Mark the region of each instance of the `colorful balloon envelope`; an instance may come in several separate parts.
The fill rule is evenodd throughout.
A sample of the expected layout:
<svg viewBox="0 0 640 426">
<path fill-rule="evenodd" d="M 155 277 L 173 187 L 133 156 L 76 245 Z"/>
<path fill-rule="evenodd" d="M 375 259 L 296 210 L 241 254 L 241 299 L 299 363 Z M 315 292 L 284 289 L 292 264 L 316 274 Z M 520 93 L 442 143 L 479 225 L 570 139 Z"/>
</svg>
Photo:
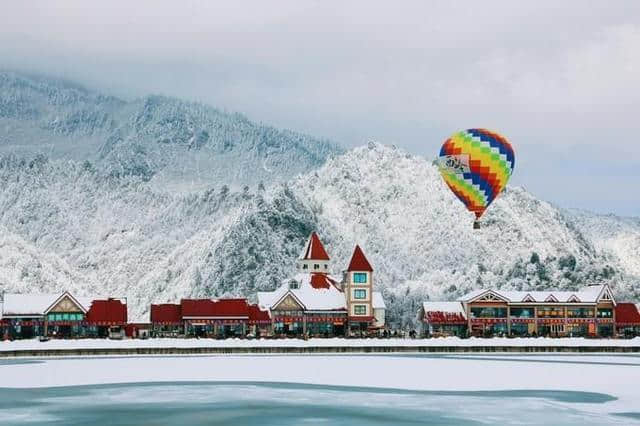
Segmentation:
<svg viewBox="0 0 640 426">
<path fill-rule="evenodd" d="M 513 172 L 515 165 L 515 157 L 513 148 L 506 138 L 497 133 L 484 129 L 470 129 L 456 133 L 446 140 L 441 148 L 438 163 L 442 177 L 451 190 L 476 217 L 473 228 L 478 228 L 480 218 L 488 207 L 498 196 L 506 186 Z"/>
</svg>

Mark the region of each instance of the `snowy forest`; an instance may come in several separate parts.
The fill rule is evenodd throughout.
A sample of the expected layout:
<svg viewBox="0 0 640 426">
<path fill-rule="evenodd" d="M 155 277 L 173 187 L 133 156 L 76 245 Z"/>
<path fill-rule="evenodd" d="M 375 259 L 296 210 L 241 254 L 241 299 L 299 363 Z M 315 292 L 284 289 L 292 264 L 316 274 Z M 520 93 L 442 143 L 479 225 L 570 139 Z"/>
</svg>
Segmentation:
<svg viewBox="0 0 640 426">
<path fill-rule="evenodd" d="M 47 292 L 67 289 L 79 294 L 127 297 L 132 319 L 144 318 L 150 303 L 171 302 L 186 297 L 254 296 L 257 290 L 272 290 L 295 272 L 295 261 L 311 230 L 319 233 L 332 259 L 332 273 L 340 275 L 355 244 L 360 244 L 374 267 L 374 286 L 384 294 L 391 324 L 412 327 L 419 304 L 425 300 L 451 300 L 475 288 L 493 287 L 518 290 L 575 289 L 588 284 L 609 283 L 620 298 L 640 298 L 640 219 L 561 209 L 536 198 L 521 187 L 509 187 L 484 216 L 481 231 L 472 230 L 472 217 L 444 185 L 432 160 L 409 154 L 395 147 L 371 143 L 348 151 L 329 141 L 251 122 L 242 115 L 224 112 L 208 106 L 157 96 L 128 101 L 106 96 L 68 82 L 15 73 L 0 73 L 0 292 Z"/>
</svg>

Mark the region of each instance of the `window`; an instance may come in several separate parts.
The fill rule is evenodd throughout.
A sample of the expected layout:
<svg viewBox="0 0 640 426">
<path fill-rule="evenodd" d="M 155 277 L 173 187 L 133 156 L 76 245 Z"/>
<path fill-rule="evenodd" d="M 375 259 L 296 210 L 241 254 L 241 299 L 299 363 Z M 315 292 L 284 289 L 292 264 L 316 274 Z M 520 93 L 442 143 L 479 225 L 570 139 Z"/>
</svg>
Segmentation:
<svg viewBox="0 0 640 426">
<path fill-rule="evenodd" d="M 70 320 L 70 315 L 69 313 L 66 313 L 62 314 L 62 318 L 65 322 L 66 321 Z"/>
<path fill-rule="evenodd" d="M 302 269 L 306 269 L 304 270 L 308 269 L 308 265 L 307 264 L 303 264 L 302 267 Z"/>
<path fill-rule="evenodd" d="M 325 271 L 327 268 L 328 270 L 328 266 L 326 263 L 324 266 Z"/>
<path fill-rule="evenodd" d="M 571 318 L 593 318 L 594 316 L 594 312 L 593 308 L 587 307 L 580 307 L 576 308 L 568 308 L 567 311 L 567 316 Z"/>
<path fill-rule="evenodd" d="M 507 309 L 498 307 L 473 307 L 470 309 L 472 318 L 507 318 Z"/>
<path fill-rule="evenodd" d="M 613 313 L 612 309 L 598 309 L 597 314 L 598 317 L 601 318 L 612 318 Z"/>
<path fill-rule="evenodd" d="M 355 305 L 354 308 L 354 314 L 357 315 L 366 315 L 367 312 L 366 305 Z"/>
<path fill-rule="evenodd" d="M 355 289 L 354 292 L 354 299 L 366 299 L 366 290 L 364 289 Z"/>
<path fill-rule="evenodd" d="M 564 307 L 556 306 L 552 307 L 548 306 L 545 306 L 537 308 L 537 313 L 538 317 L 546 318 L 553 317 L 564 317 Z"/>
<path fill-rule="evenodd" d="M 367 283 L 367 274 L 365 273 L 354 273 L 353 279 L 354 283 Z"/>
<path fill-rule="evenodd" d="M 511 308 L 510 310 L 510 314 L 512 317 L 519 318 L 534 318 L 535 316 L 534 312 L 534 308 Z"/>
<path fill-rule="evenodd" d="M 318 264 L 314 264 L 314 270 L 316 270 L 320 269 L 320 265 Z"/>
</svg>

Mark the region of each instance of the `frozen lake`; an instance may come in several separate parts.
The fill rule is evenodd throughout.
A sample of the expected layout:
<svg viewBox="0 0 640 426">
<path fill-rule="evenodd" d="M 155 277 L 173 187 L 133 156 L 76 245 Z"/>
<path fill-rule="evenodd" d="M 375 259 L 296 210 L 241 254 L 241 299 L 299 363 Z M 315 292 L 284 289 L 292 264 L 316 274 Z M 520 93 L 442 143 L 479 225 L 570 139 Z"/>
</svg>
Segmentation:
<svg viewBox="0 0 640 426">
<path fill-rule="evenodd" d="M 103 424 L 286 425 L 314 424 L 349 425 L 409 425 L 418 424 L 461 425 L 492 424 L 619 425 L 640 424 L 640 396 L 637 389 L 640 372 L 640 357 L 630 355 L 453 355 L 272 356 L 209 356 L 121 357 L 0 360 L 0 425 L 41 424 Z"/>
<path fill-rule="evenodd" d="M 450 425 L 504 424 L 547 424 L 580 425 L 629 424 L 631 418 L 605 414 L 595 414 L 581 410 L 583 403 L 604 403 L 613 399 L 608 395 L 574 392 L 534 391 L 452 392 L 385 391 L 366 388 L 271 384 L 147 384 L 99 385 L 57 388 L 6 390 L 0 391 L 3 425 L 40 424 L 83 425 L 87 424 L 222 425 L 289 425 L 312 424 L 343 425 L 404 425 L 427 424 Z"/>
</svg>

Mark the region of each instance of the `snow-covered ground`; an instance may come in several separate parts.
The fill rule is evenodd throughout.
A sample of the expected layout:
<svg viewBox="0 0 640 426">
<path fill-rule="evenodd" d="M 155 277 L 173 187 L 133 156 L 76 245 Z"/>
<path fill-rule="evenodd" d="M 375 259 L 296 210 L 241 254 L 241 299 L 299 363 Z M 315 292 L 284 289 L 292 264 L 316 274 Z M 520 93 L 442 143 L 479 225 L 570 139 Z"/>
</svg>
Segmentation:
<svg viewBox="0 0 640 426">
<path fill-rule="evenodd" d="M 340 338 L 303 340 L 299 339 L 261 339 L 257 340 L 235 339 L 218 340 L 210 339 L 177 339 L 171 338 L 140 340 L 136 339 L 117 340 L 97 339 L 65 340 L 51 340 L 47 342 L 41 342 L 36 339 L 28 340 L 4 341 L 0 342 L 0 351 L 27 350 L 106 348 L 181 348 L 236 347 L 240 348 L 255 347 L 334 347 L 339 346 L 356 347 L 371 346 L 380 347 L 457 346 L 462 347 L 485 346 L 513 346 L 522 347 L 533 346 L 574 347 L 578 346 L 587 347 L 633 347 L 640 346 L 640 338 L 628 339 L 596 339 L 574 338 L 476 338 L 462 339 L 455 337 L 425 339 L 348 339 Z"/>
<path fill-rule="evenodd" d="M 162 382 L 167 383 L 192 382 L 259 383 L 288 383 L 436 392 L 529 391 L 589 392 L 597 398 L 569 402 L 560 400 L 551 404 L 559 407 L 578 406 L 580 411 L 601 415 L 605 413 L 637 413 L 640 409 L 640 394 L 637 387 L 640 357 L 623 355 L 442 355 L 296 355 L 292 356 L 254 355 L 226 356 L 176 356 L 64 358 L 37 360 L 0 360 L 0 388 L 31 388 L 105 384 Z M 633 419 L 621 420 L 619 424 L 631 424 Z M 509 394 L 501 396 L 506 401 L 510 400 Z"/>
</svg>

